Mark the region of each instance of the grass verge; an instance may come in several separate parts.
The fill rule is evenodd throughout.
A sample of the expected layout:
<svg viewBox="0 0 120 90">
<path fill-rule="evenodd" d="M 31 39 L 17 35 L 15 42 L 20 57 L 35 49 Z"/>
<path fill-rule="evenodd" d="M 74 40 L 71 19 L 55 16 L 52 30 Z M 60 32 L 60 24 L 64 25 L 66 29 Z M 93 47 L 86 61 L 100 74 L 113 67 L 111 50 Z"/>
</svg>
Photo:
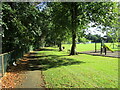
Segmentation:
<svg viewBox="0 0 120 90">
<path fill-rule="evenodd" d="M 57 51 L 53 48 L 51 48 L 49 47 L 43 51 L 39 51 L 37 55 L 42 57 L 39 58 L 41 63 L 43 67 L 43 73 L 47 88 L 117 88 L 118 86 L 118 59 L 116 58 L 104 57 L 98 56 L 94 56 L 82 54 L 73 56 L 68 56 L 68 53 L 64 52 L 61 52 Z"/>
</svg>

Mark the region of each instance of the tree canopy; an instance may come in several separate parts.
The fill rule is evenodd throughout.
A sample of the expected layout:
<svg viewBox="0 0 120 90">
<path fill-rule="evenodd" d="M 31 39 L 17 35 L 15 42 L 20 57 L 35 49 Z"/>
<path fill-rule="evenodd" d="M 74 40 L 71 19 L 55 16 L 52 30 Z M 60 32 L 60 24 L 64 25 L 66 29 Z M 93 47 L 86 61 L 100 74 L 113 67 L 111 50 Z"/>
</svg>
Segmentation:
<svg viewBox="0 0 120 90">
<path fill-rule="evenodd" d="M 54 45 L 58 45 L 61 52 L 62 48 L 62 42 L 68 40 L 72 38 L 72 45 L 70 55 L 75 55 L 76 53 L 76 45 L 77 39 L 85 41 L 84 40 L 86 39 L 81 39 L 84 37 L 88 39 L 91 39 L 90 34 L 89 36 L 85 36 L 85 32 L 84 30 L 88 28 L 90 23 L 94 23 L 94 26 L 102 26 L 104 32 L 105 31 L 109 32 L 108 36 L 113 35 L 110 33 L 114 33 L 114 36 L 118 37 L 118 32 L 119 28 L 118 21 L 119 17 L 118 8 L 119 4 L 116 2 L 46 2 L 42 3 L 20 2 L 4 2 L 2 6 L 2 25 L 3 31 L 4 31 L 2 36 L 3 40 L 2 42 L 3 46 L 3 52 L 7 52 L 18 48 L 28 48 L 29 46 L 33 46 L 35 50 L 41 47 Z M 92 38 L 96 39 L 100 36 L 92 36 Z M 117 37 L 116 40 L 118 39 Z"/>
</svg>

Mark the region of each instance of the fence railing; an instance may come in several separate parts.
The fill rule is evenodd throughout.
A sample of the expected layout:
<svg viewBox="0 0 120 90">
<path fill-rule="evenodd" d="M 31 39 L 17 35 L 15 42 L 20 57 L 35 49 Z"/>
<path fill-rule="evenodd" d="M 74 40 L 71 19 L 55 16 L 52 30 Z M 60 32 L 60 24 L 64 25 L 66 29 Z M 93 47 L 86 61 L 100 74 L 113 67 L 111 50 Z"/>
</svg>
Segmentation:
<svg viewBox="0 0 120 90">
<path fill-rule="evenodd" d="M 20 49 L 16 50 L 6 53 L 0 54 L 0 78 L 4 75 L 7 70 L 7 67 L 11 64 L 16 60 L 19 58 L 22 58 L 24 54 L 30 51 L 31 49 L 32 48 L 28 48 L 26 49 Z"/>
</svg>

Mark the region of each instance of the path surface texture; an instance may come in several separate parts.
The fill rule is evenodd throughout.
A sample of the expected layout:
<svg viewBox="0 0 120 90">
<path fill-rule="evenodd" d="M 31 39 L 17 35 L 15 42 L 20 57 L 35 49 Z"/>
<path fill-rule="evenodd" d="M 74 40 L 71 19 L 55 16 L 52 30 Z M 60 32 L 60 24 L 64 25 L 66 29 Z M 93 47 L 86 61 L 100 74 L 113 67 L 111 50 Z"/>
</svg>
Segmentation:
<svg viewBox="0 0 120 90">
<path fill-rule="evenodd" d="M 107 51 L 106 56 L 105 53 L 103 53 L 101 54 L 99 50 L 97 52 L 93 51 L 92 51 L 79 52 L 79 54 L 87 54 L 95 56 L 102 56 L 109 57 L 120 58 L 120 57 L 119 54 L 120 56 L 120 51 L 116 51 L 112 52 L 111 51 Z"/>
<path fill-rule="evenodd" d="M 18 63 L 24 65 L 26 65 L 25 71 L 27 72 L 23 75 L 25 76 L 21 83 L 15 87 L 18 88 L 45 88 L 45 84 L 43 78 L 41 68 L 43 67 L 40 65 L 40 61 L 38 56 L 37 58 L 37 53 L 33 52 L 32 52 L 28 54 L 23 57 L 23 59 L 19 60 Z"/>
</svg>

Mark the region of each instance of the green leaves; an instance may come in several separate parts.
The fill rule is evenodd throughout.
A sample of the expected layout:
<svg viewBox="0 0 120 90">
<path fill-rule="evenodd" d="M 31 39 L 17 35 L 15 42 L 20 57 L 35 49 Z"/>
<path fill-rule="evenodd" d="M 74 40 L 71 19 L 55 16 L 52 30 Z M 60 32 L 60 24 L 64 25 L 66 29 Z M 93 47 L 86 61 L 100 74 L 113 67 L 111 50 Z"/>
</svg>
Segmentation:
<svg viewBox="0 0 120 90">
<path fill-rule="evenodd" d="M 3 3 L 2 8 L 3 13 L 3 17 L 2 24 L 4 32 L 3 43 L 3 52 L 11 51 L 12 50 L 16 48 L 16 47 L 20 48 L 18 47 L 23 47 L 23 45 L 25 45 L 24 47 L 26 47 L 34 44 L 34 43 L 36 39 L 36 35 L 39 36 L 40 36 L 41 28 L 39 30 L 39 28 L 41 24 L 39 23 L 40 19 L 40 15 L 39 11 L 36 10 L 32 4 L 28 3 L 21 3 L 23 2 L 19 3 L 14 2 L 12 3 Z M 38 20 L 39 18 L 39 22 Z"/>
<path fill-rule="evenodd" d="M 109 27 L 114 29 L 117 30 L 119 26 L 118 19 L 119 19 L 118 15 L 120 14 L 118 11 L 119 10 L 118 7 L 119 4 L 116 2 L 68 2 L 53 2 L 48 3 L 45 9 L 41 11 L 39 11 L 35 8 L 35 4 L 39 4 L 38 3 L 22 2 L 15 2 L 9 3 L 5 2 L 7 3 L 3 3 L 2 7 L 3 15 L 2 14 L 3 18 L 2 25 L 3 26 L 4 34 L 3 40 L 4 48 L 8 47 L 6 50 L 10 48 L 13 49 L 18 45 L 19 47 L 21 44 L 22 43 L 27 46 L 36 44 L 36 46 L 43 45 L 41 44 L 47 42 L 47 44 L 51 44 L 48 42 L 56 43 L 60 41 L 60 42 L 68 40 L 72 36 L 76 37 L 75 35 L 81 34 L 80 35 L 82 38 L 84 35 L 84 30 L 88 28 L 89 28 L 89 23 L 94 22 L 96 27 L 97 26 L 99 25 L 104 27 L 105 28 Z M 106 28 L 105 30 L 102 31 L 106 31 Z M 12 47 L 12 48 L 10 47 L 11 45 Z"/>
</svg>

